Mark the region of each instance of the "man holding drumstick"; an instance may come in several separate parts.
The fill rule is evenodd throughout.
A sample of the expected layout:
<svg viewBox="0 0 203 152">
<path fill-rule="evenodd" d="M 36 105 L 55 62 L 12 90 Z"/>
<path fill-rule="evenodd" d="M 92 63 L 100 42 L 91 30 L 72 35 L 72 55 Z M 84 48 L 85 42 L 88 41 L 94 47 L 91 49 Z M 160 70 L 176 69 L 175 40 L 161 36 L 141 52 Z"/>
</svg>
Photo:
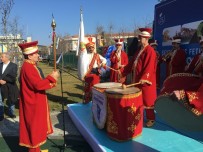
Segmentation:
<svg viewBox="0 0 203 152">
<path fill-rule="evenodd" d="M 138 84 L 136 86 L 142 90 L 144 109 L 145 107 L 147 121 L 145 126 L 149 127 L 153 126 L 155 121 L 154 104 L 157 96 L 156 93 L 156 53 L 153 48 L 149 45 L 148 41 L 151 36 L 152 29 L 150 28 L 141 28 L 139 29 L 141 33 L 139 35 L 140 47 L 138 51 L 137 51 L 132 59 L 124 68 L 123 72 L 121 73 L 122 77 L 123 77 L 132 72 L 133 76 L 132 77 L 132 83 Z"/>
</svg>

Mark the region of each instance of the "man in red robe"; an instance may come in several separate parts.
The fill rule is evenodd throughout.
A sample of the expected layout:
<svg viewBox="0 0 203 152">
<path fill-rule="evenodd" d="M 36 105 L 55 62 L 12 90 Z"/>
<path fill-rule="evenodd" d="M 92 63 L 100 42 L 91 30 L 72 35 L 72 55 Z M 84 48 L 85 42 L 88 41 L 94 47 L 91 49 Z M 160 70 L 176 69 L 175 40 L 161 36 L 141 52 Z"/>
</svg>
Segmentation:
<svg viewBox="0 0 203 152">
<path fill-rule="evenodd" d="M 100 78 L 101 68 L 105 66 L 106 64 L 106 59 L 97 53 L 95 53 L 95 41 L 94 43 L 92 37 L 89 37 L 88 40 L 89 41 L 86 45 L 87 53 L 87 61 L 89 61 L 89 66 L 86 74 L 84 80 L 85 80 L 85 84 L 84 93 L 85 93 L 84 98 L 84 103 L 89 103 L 91 101 L 92 93 L 92 86 L 93 86 L 98 83 L 100 83 Z"/>
<path fill-rule="evenodd" d="M 172 50 L 167 53 L 168 54 L 163 56 L 163 61 L 166 62 L 166 77 L 167 77 L 173 74 L 178 73 L 184 72 L 186 64 L 186 54 L 184 50 L 180 47 L 181 42 L 181 38 L 177 36 L 175 36 L 174 38 L 173 36 L 172 43 Z"/>
<path fill-rule="evenodd" d="M 113 70 L 111 69 L 119 70 L 122 72 L 124 67 L 124 66 L 128 64 L 128 57 L 124 50 L 122 50 L 123 44 L 123 39 L 115 39 L 116 44 L 115 47 L 116 45 L 116 50 L 113 51 L 110 57 L 111 65 L 110 76 L 110 81 L 112 82 L 116 82 L 125 83 L 126 79 L 126 77 L 120 78 L 119 79 L 119 75 L 118 72 L 117 72 Z"/>
<path fill-rule="evenodd" d="M 19 44 L 25 59 L 21 68 L 19 81 L 20 83 L 20 89 L 19 116 L 20 122 L 19 145 L 27 147 L 29 152 L 40 152 L 40 146 L 46 142 L 47 135 L 53 133 L 49 112 L 48 100 L 46 95 L 45 90 L 50 89 L 56 86 L 57 78 L 58 80 L 59 75 L 58 71 L 54 71 L 47 76 L 46 78 L 42 78 L 38 69 L 36 65 L 39 59 L 38 49 L 37 45 L 39 41 L 30 42 Z"/>
<path fill-rule="evenodd" d="M 136 87 L 138 87 L 142 90 L 144 109 L 145 107 L 147 121 L 145 126 L 149 127 L 153 126 L 155 121 L 154 104 L 155 101 L 157 96 L 156 93 L 156 69 L 157 63 L 156 61 L 157 57 L 156 53 L 153 48 L 149 45 L 148 41 L 151 36 L 152 29 L 150 28 L 140 28 L 141 33 L 139 34 L 140 44 L 140 48 L 135 54 L 131 61 L 125 66 L 121 76 L 125 76 L 131 72 L 132 72 L 133 76 L 132 77 L 132 83 L 139 83 L 141 84 Z"/>
<path fill-rule="evenodd" d="M 163 84 L 163 88 L 161 90 L 160 95 L 166 94 L 170 94 L 175 90 L 181 90 L 183 89 L 189 91 L 197 91 L 203 81 L 201 73 L 203 73 L 203 54 L 201 53 L 194 57 L 194 58 L 191 62 L 186 68 L 186 69 L 185 73 L 176 73 L 170 76 L 165 80 Z M 203 47 L 203 39 L 201 40 L 200 38 L 200 44 L 201 50 Z"/>
</svg>

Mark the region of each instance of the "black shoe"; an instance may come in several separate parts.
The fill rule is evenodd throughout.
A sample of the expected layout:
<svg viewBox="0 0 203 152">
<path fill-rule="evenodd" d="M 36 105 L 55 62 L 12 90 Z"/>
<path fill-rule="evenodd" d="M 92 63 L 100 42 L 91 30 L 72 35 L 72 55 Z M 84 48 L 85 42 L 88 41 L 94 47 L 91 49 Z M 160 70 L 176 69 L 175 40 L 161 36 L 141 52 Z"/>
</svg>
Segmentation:
<svg viewBox="0 0 203 152">
<path fill-rule="evenodd" d="M 12 118 L 16 118 L 16 115 L 13 114 L 8 117 Z"/>
</svg>

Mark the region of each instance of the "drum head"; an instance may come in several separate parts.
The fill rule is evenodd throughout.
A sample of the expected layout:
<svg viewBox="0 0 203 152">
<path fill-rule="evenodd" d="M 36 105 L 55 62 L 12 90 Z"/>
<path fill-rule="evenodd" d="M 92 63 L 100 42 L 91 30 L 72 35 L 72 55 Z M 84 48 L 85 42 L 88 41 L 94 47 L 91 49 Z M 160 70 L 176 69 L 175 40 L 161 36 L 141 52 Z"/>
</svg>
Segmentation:
<svg viewBox="0 0 203 152">
<path fill-rule="evenodd" d="M 107 82 L 103 83 L 99 83 L 94 85 L 95 88 L 104 88 L 102 89 L 111 88 L 115 88 L 120 87 L 123 85 L 121 83 L 111 82 Z"/>
<path fill-rule="evenodd" d="M 121 88 L 114 88 L 106 89 L 106 92 L 112 94 L 132 94 L 136 93 L 140 91 L 140 89 L 136 87 L 132 87 L 126 88 L 124 89 L 120 87 Z"/>
</svg>

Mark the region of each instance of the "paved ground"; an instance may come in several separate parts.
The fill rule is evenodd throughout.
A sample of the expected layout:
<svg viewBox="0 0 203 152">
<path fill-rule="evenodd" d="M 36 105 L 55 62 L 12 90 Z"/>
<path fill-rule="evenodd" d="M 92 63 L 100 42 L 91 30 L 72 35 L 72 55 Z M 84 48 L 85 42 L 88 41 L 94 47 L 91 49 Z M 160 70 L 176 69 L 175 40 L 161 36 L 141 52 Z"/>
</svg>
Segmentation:
<svg viewBox="0 0 203 152">
<path fill-rule="evenodd" d="M 19 134 L 19 118 L 18 116 L 14 119 L 6 117 L 1 123 L 0 121 L 0 137 L 4 136 L 18 136 Z M 51 112 L 51 118 L 53 126 L 54 132 L 53 134 L 49 135 L 49 138 L 63 138 L 64 133 L 63 128 L 63 113 L 61 112 Z M 65 135 L 71 137 L 69 136 L 81 138 L 82 137 L 81 135 L 73 123 L 71 119 L 68 114 L 67 110 L 64 110 L 65 120 Z"/>
</svg>

